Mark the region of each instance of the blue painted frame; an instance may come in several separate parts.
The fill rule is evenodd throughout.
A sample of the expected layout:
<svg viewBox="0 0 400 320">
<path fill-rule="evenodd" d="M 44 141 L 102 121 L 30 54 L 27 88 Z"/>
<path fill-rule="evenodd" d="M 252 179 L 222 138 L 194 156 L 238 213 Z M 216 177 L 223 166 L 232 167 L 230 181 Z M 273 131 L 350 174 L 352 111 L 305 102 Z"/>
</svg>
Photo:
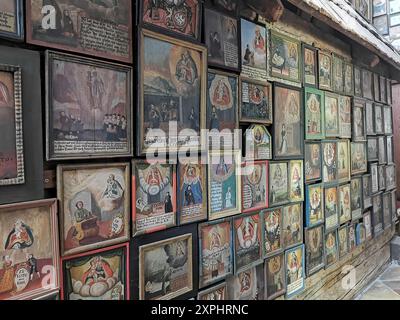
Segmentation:
<svg viewBox="0 0 400 320">
<path fill-rule="evenodd" d="M 286 298 L 289 299 L 293 297 L 303 291 L 305 287 L 305 251 L 304 244 L 301 244 L 301 245 L 294 247 L 290 249 L 285 252 L 285 268 L 286 286 L 286 290 L 288 285 L 287 276 L 287 269 L 288 255 L 293 252 L 299 249 L 301 249 L 302 253 L 302 262 L 301 260 L 302 266 L 302 283 L 303 281 L 301 288 L 298 289 L 290 293 L 286 292 Z"/>
<path fill-rule="evenodd" d="M 12 32 L 0 31 L 0 38 L 5 38 L 23 41 L 24 39 L 24 23 L 23 4 L 23 0 L 14 0 L 16 9 L 16 18 L 15 23 L 17 32 Z"/>
</svg>

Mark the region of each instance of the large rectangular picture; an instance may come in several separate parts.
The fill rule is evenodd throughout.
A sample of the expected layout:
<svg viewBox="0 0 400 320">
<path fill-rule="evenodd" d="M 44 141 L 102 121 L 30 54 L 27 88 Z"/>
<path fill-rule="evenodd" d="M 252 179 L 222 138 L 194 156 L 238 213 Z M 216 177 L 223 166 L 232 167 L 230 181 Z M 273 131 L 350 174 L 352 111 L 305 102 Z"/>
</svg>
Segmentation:
<svg viewBox="0 0 400 320">
<path fill-rule="evenodd" d="M 303 131 L 302 93 L 300 89 L 276 84 L 274 88 L 274 135 L 273 133 L 274 141 L 274 159 L 286 159 L 299 157 L 303 156 Z"/>
<path fill-rule="evenodd" d="M 132 35 L 132 2 L 128 0 L 102 1 L 88 0 L 77 1 L 73 0 L 55 0 L 51 1 L 43 0 L 26 0 L 26 29 L 27 42 L 32 44 L 89 55 L 116 60 L 127 63 L 131 63 L 133 58 Z M 47 5 L 52 5 L 51 12 L 42 9 Z"/>
<path fill-rule="evenodd" d="M 58 198 L 60 202 L 60 224 L 61 254 L 64 256 L 98 248 L 128 240 L 130 236 L 130 167 L 128 163 L 111 163 L 107 164 L 77 165 L 60 165 L 57 170 Z"/>
<path fill-rule="evenodd" d="M 139 247 L 139 300 L 170 300 L 193 290 L 193 277 L 192 234 L 189 233 L 145 245 Z"/>
<path fill-rule="evenodd" d="M 132 128 L 131 117 L 132 103 L 131 92 L 132 88 L 131 75 L 131 68 L 120 65 L 105 63 L 99 61 L 51 52 L 47 52 L 46 56 L 47 64 L 46 80 L 47 88 L 47 103 L 46 108 L 47 118 L 47 160 L 98 157 L 120 157 L 132 155 L 132 144 L 131 133 Z"/>
<path fill-rule="evenodd" d="M 207 80 L 206 47 L 200 46 L 143 29 L 140 34 L 139 75 L 139 115 L 137 125 L 137 154 L 142 155 L 148 152 L 167 152 L 177 151 L 182 147 L 200 149 L 200 129 L 205 128 L 204 119 L 206 100 L 206 86 Z M 220 98 L 220 105 L 232 107 L 235 102 L 226 85 L 226 81 L 216 82 L 222 94 L 215 97 L 216 99 Z"/>
<path fill-rule="evenodd" d="M 0 186 L 11 185 L 17 185 L 25 183 L 24 161 L 23 140 L 22 117 L 22 103 L 21 99 L 22 95 L 22 70 L 17 67 L 8 66 L 4 65 L 0 65 L 0 135 L 2 138 L 2 142 L 0 145 Z"/>
<path fill-rule="evenodd" d="M 63 285 L 61 295 L 63 300 L 129 300 L 129 244 L 125 244 L 76 255 L 62 260 L 62 274 Z"/>
<path fill-rule="evenodd" d="M 132 178 L 133 229 L 133 236 L 141 234 L 149 233 L 172 227 L 176 225 L 176 170 L 174 165 L 155 162 L 151 162 L 137 160 L 133 161 Z"/>
<path fill-rule="evenodd" d="M 0 277 L 0 300 L 30 300 L 59 291 L 59 244 L 58 237 L 57 204 L 57 200 L 42 200 L 38 201 L 17 204 L 0 206 L 0 237 L 1 245 L 0 254 L 1 258 Z"/>
</svg>

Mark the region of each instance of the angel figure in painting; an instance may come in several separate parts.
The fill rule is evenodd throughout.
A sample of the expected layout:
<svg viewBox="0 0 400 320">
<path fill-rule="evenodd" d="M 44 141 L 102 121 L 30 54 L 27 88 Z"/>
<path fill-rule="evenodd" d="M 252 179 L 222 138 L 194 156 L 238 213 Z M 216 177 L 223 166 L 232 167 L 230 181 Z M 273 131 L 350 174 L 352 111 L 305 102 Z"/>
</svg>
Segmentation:
<svg viewBox="0 0 400 320">
<path fill-rule="evenodd" d="M 30 227 L 23 222 L 23 221 L 19 219 L 15 222 L 14 227 L 8 236 L 5 245 L 5 249 L 8 250 L 23 249 L 31 247 L 33 245 L 34 239 L 33 233 Z"/>
<path fill-rule="evenodd" d="M 114 199 L 120 198 L 123 196 L 124 190 L 120 183 L 116 179 L 114 174 L 110 174 L 108 179 L 107 180 L 107 184 L 106 189 L 103 194 L 103 198 Z"/>
</svg>

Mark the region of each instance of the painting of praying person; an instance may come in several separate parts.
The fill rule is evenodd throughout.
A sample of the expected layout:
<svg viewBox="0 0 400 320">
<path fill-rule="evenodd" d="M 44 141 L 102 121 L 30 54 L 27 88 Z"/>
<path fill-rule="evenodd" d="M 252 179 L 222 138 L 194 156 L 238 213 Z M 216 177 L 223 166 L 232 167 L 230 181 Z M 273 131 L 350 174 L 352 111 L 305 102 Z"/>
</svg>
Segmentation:
<svg viewBox="0 0 400 320">
<path fill-rule="evenodd" d="M 306 131 L 305 136 L 306 139 L 323 139 L 325 136 L 325 127 L 324 122 L 325 116 L 323 110 L 325 103 L 325 96 L 324 92 L 313 88 L 305 87 L 305 127 Z"/>
<path fill-rule="evenodd" d="M 272 104 L 272 85 L 268 82 L 259 82 L 252 80 L 248 80 L 243 78 L 240 80 L 241 86 L 240 85 L 241 90 L 240 117 L 240 122 L 245 122 L 265 124 L 272 124 L 273 111 Z"/>
<path fill-rule="evenodd" d="M 325 263 L 324 262 L 324 229 L 323 224 L 315 227 L 306 229 L 305 232 L 306 267 L 306 271 L 308 276 L 312 275 L 324 267 Z"/>
<path fill-rule="evenodd" d="M 340 224 L 343 224 L 351 220 L 351 209 L 350 184 L 345 184 L 347 185 L 342 185 L 338 187 L 339 201 L 339 220 Z"/>
<path fill-rule="evenodd" d="M 196 159 L 185 159 L 187 160 L 182 160 L 178 166 L 178 186 L 179 184 L 178 201 L 179 224 L 184 224 L 207 219 L 207 207 L 206 184 L 206 166 L 199 163 L 198 164 Z"/>
<path fill-rule="evenodd" d="M 132 197 L 133 211 L 133 236 L 149 233 L 172 227 L 176 225 L 176 167 L 171 164 L 165 164 L 157 162 L 148 162 L 145 160 L 134 160 L 133 163 L 132 183 L 133 187 Z"/>
<path fill-rule="evenodd" d="M 229 278 L 227 282 L 228 284 L 228 298 L 237 301 L 246 300 L 244 301 L 253 300 L 264 300 L 264 274 L 263 265 L 259 264 L 258 266 L 252 267 Z"/>
<path fill-rule="evenodd" d="M 268 190 L 269 187 L 268 182 L 268 161 L 256 161 L 242 164 L 242 212 L 246 212 L 258 210 L 267 208 L 269 203 Z"/>
<path fill-rule="evenodd" d="M 303 132 L 302 94 L 300 89 L 281 85 L 275 84 L 274 91 L 274 127 L 272 136 L 274 137 L 274 159 L 286 159 L 302 157 L 303 155 L 303 140 L 304 136 L 299 132 Z"/>
<path fill-rule="evenodd" d="M 209 69 L 208 74 L 207 101 L 207 127 L 210 131 L 210 148 L 214 148 L 218 149 L 227 146 L 231 149 L 233 145 L 234 131 L 238 126 L 238 78 L 236 75 Z M 220 138 L 224 137 L 223 145 L 221 145 Z"/>
<path fill-rule="evenodd" d="M 251 124 L 245 133 L 245 139 L 246 139 L 245 143 L 246 148 L 245 152 L 247 160 L 264 160 L 264 159 L 268 160 L 272 158 L 272 139 L 270 134 L 266 126 L 257 124 Z"/>
<path fill-rule="evenodd" d="M 57 169 L 58 198 L 60 202 L 61 242 L 62 255 L 65 256 L 118 243 L 129 239 L 130 209 L 130 167 L 128 163 L 114 164 L 80 165 L 59 165 Z"/>
<path fill-rule="evenodd" d="M 283 244 L 285 249 L 292 247 L 302 242 L 303 240 L 303 207 L 302 203 L 296 203 L 298 204 L 293 204 L 283 207 L 283 219 L 282 228 Z"/>
<path fill-rule="evenodd" d="M 132 23 L 133 19 L 132 14 L 133 5 L 131 1 L 127 0 L 100 1 L 94 0 L 84 0 L 80 1 L 70 0 L 26 0 L 26 26 L 27 42 L 31 44 L 84 54 L 92 55 L 98 57 L 120 61 L 126 63 L 132 63 Z M 48 11 L 42 9 L 47 5 L 52 6 L 52 11 L 54 19 L 54 28 L 47 28 L 48 24 L 42 24 L 43 19 L 49 19 Z"/>
<path fill-rule="evenodd" d="M 306 183 L 319 180 L 322 178 L 322 165 L 321 148 L 321 144 L 317 142 L 305 142 L 305 153 L 304 157 L 305 157 L 304 163 L 305 169 L 304 167 L 305 179 Z"/>
<path fill-rule="evenodd" d="M 228 300 L 227 293 L 227 286 L 226 282 L 222 283 L 205 290 L 199 292 L 197 298 L 197 300 L 203 301 L 222 300 Z"/>
<path fill-rule="evenodd" d="M 284 252 L 276 255 L 265 260 L 264 266 L 265 274 L 265 297 L 267 300 L 271 300 L 275 298 L 284 294 L 286 290 L 285 275 Z"/>
<path fill-rule="evenodd" d="M 290 298 L 301 292 L 304 288 L 305 284 L 305 260 L 304 245 L 300 245 L 285 252 L 285 264 L 286 282 L 287 288 L 286 293 L 286 297 Z"/>
<path fill-rule="evenodd" d="M 345 182 L 350 180 L 351 169 L 350 166 L 350 145 L 349 140 L 338 140 L 337 144 L 338 154 L 338 162 L 337 160 L 338 168 L 338 181 L 341 182 Z"/>
<path fill-rule="evenodd" d="M 47 125 L 48 135 L 47 160 L 98 157 L 118 157 L 132 155 L 131 136 L 131 68 L 119 65 L 105 63 L 47 51 L 47 92 L 48 96 L 47 111 Z"/>
<path fill-rule="evenodd" d="M 72 256 L 66 259 L 62 259 L 63 286 L 60 297 L 64 300 L 129 300 L 129 244 L 123 244 L 103 249 L 97 250 L 82 254 Z"/>
<path fill-rule="evenodd" d="M 319 89 L 326 90 L 332 90 L 332 57 L 330 53 L 319 50 L 318 53 L 318 58 L 319 80 Z"/>
<path fill-rule="evenodd" d="M 294 39 L 282 34 L 278 33 L 271 29 L 271 51 L 270 55 L 271 73 L 272 76 L 286 80 L 296 82 L 301 82 L 301 46 L 300 42 Z"/>
<path fill-rule="evenodd" d="M 235 259 L 234 257 L 235 274 L 258 264 L 262 261 L 263 253 L 261 236 L 262 238 L 261 229 L 262 225 L 260 219 L 260 215 L 258 212 L 252 214 L 240 216 L 234 219 L 233 225 L 234 245 L 234 249 Z"/>
<path fill-rule="evenodd" d="M 317 52 L 316 48 L 313 47 L 303 43 L 302 45 L 303 49 L 303 76 L 304 84 L 307 86 L 317 87 L 317 83 L 318 79 L 317 74 Z"/>
<path fill-rule="evenodd" d="M 289 200 L 289 183 L 288 162 L 270 162 L 269 171 L 269 206 L 275 206 L 287 203 Z"/>
<path fill-rule="evenodd" d="M 325 113 L 325 136 L 328 137 L 337 137 L 340 135 L 339 122 L 339 96 L 335 94 L 329 93 L 325 93 L 325 103 L 324 107 Z"/>
<path fill-rule="evenodd" d="M 59 261 L 57 211 L 57 203 L 55 199 L 0 206 L 0 300 L 32 300 L 45 295 L 53 294 L 59 290 Z"/>
<path fill-rule="evenodd" d="M 306 227 L 312 227 L 317 225 L 323 223 L 324 219 L 324 205 L 323 188 L 322 184 L 315 184 L 313 185 L 308 185 L 306 188 L 306 211 L 305 220 Z"/>
<path fill-rule="evenodd" d="M 337 167 L 337 142 L 335 141 L 325 141 L 322 143 L 323 161 L 323 182 L 326 183 L 332 183 L 336 181 L 337 179 L 338 168 Z"/>
<path fill-rule="evenodd" d="M 202 288 L 219 281 L 223 279 L 227 276 L 233 273 L 233 242 L 231 230 L 232 228 L 232 221 L 224 219 L 226 220 L 218 220 L 214 222 L 207 222 L 199 225 L 199 250 L 200 254 L 199 271 L 199 286 Z"/>
<path fill-rule="evenodd" d="M 283 248 L 282 245 L 281 233 L 282 225 L 282 218 L 283 211 L 282 207 L 272 209 L 263 211 L 262 214 L 264 224 L 263 228 L 264 232 L 264 256 L 270 256 Z"/>
<path fill-rule="evenodd" d="M 22 122 L 21 83 L 21 69 L 16 67 L 0 65 L 0 135 L 2 138 L 2 142 L 0 145 L 0 186 L 21 184 L 25 183 L 24 162 L 23 141 Z"/>
<path fill-rule="evenodd" d="M 290 202 L 295 202 L 304 201 L 304 188 L 303 165 L 303 160 L 293 160 L 289 162 L 289 172 L 290 176 L 289 183 L 289 197 Z"/>
<path fill-rule="evenodd" d="M 238 69 L 239 65 L 239 57 L 238 32 L 237 19 L 213 10 L 205 8 L 204 15 L 205 22 L 204 26 L 205 30 L 204 32 L 206 45 L 208 49 L 208 64 L 227 68 Z"/>
<path fill-rule="evenodd" d="M 24 36 L 23 23 L 23 0 L 3 0 L 0 4 L 0 16 L 1 20 L 0 25 L 0 36 L 3 37 L 16 39 L 20 39 Z"/>
<path fill-rule="evenodd" d="M 141 16 L 141 20 L 143 24 L 156 27 L 165 31 L 170 32 L 197 40 L 199 36 L 200 20 L 201 2 L 197 0 L 181 0 L 177 1 L 159 0 L 151 1 L 153 0 L 144 0 L 140 2 L 142 15 Z"/>
<path fill-rule="evenodd" d="M 210 151 L 209 154 L 208 179 L 208 194 L 209 220 L 213 220 L 234 215 L 240 213 L 241 208 L 241 196 L 240 192 L 241 188 L 241 167 L 240 169 L 241 157 L 239 151 L 235 151 L 231 152 L 227 151 L 222 152 L 216 151 Z"/>
<path fill-rule="evenodd" d="M 173 38 L 143 29 L 140 34 L 140 43 L 139 80 L 140 84 L 139 97 L 140 102 L 139 109 L 139 118 L 137 124 L 138 155 L 143 155 L 147 152 L 159 152 L 178 151 L 181 147 L 200 148 L 200 129 L 204 128 L 204 118 L 207 77 L 206 66 L 206 48 L 201 46 Z M 222 96 L 217 96 L 230 106 L 237 104 L 237 92 L 232 96 L 227 91 L 226 83 L 221 82 Z M 231 100 L 227 101 L 227 93 Z"/>
<path fill-rule="evenodd" d="M 354 101 L 353 112 L 353 116 L 352 120 L 353 122 L 352 126 L 353 130 L 353 134 L 352 139 L 354 142 L 359 141 L 366 141 L 366 133 L 365 112 L 365 101 L 360 100 L 356 100 Z"/>
<path fill-rule="evenodd" d="M 254 23 L 245 19 L 241 18 L 241 55 L 242 75 L 248 78 L 263 81 L 267 80 L 267 31 L 265 25 Z"/>
<path fill-rule="evenodd" d="M 367 158 L 366 143 L 362 142 L 352 142 L 351 145 L 351 173 L 352 175 L 364 173 L 367 171 Z"/>
<path fill-rule="evenodd" d="M 193 235 L 190 233 L 144 245 L 139 247 L 139 300 L 169 300 L 180 296 L 193 290 Z"/>
<path fill-rule="evenodd" d="M 333 187 L 328 187 L 324 189 L 325 215 L 325 228 L 328 232 L 329 231 L 338 227 L 339 225 L 338 202 L 338 190 L 336 186 Z"/>
</svg>

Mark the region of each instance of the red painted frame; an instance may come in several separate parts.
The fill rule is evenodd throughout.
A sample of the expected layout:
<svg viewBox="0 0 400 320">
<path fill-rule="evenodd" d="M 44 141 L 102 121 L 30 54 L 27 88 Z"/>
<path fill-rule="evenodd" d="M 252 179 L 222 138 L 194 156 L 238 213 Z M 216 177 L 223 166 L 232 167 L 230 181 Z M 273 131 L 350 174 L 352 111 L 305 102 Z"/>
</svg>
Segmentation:
<svg viewBox="0 0 400 320">
<path fill-rule="evenodd" d="M 94 250 L 66 257 L 60 259 L 60 297 L 63 301 L 65 296 L 64 287 L 64 268 L 63 266 L 65 261 L 67 261 L 87 256 L 96 254 L 97 253 L 105 252 L 121 248 L 125 248 L 126 265 L 125 268 L 126 268 L 125 272 L 126 276 L 125 283 L 125 288 L 126 296 L 124 300 L 130 300 L 130 247 L 129 242 L 109 247 Z"/>
</svg>

